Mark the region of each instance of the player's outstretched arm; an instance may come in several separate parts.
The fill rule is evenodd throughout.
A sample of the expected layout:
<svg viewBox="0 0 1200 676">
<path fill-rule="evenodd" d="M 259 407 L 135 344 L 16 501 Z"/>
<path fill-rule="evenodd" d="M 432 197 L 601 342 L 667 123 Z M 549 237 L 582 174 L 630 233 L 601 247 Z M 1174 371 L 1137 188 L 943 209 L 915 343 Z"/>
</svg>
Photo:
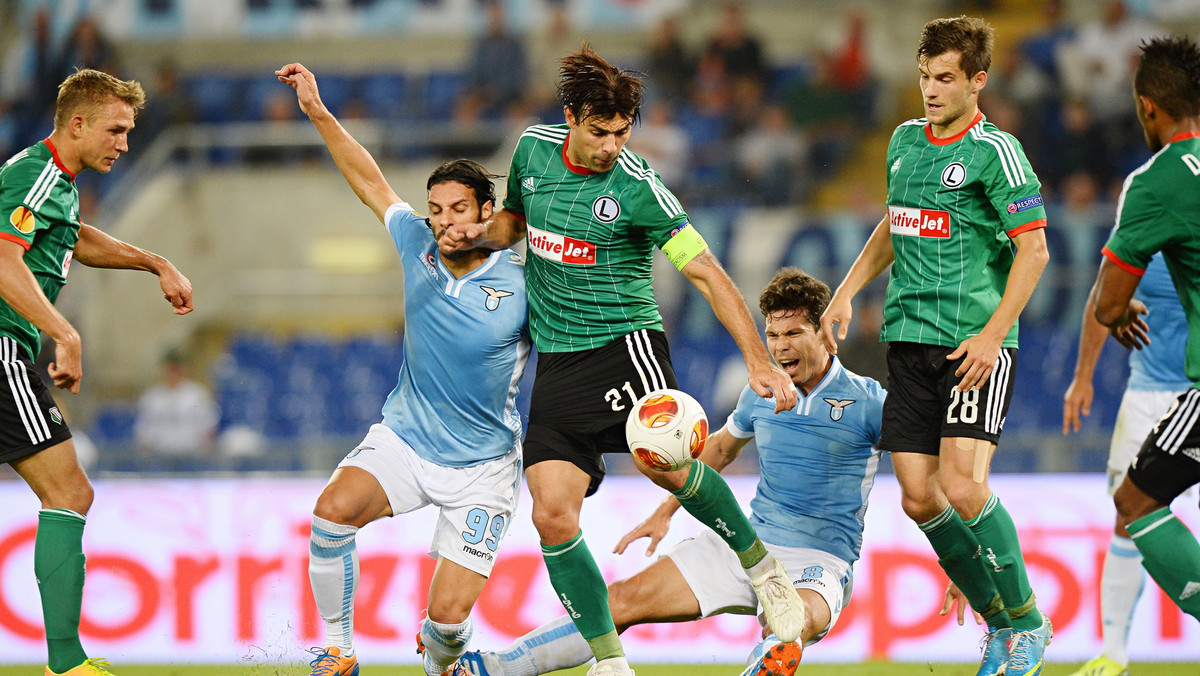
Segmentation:
<svg viewBox="0 0 1200 676">
<path fill-rule="evenodd" d="M 0 239 L 0 297 L 18 313 L 55 341 L 55 360 L 49 365 L 49 372 L 56 386 L 78 393 L 82 376 L 81 347 L 80 335 L 46 297 L 36 279 L 24 261 L 25 248 L 14 242 Z"/>
<path fill-rule="evenodd" d="M 628 545 L 643 537 L 650 538 L 644 555 L 651 556 L 656 550 L 657 546 L 668 532 L 671 518 L 681 505 L 673 495 L 668 494 L 651 516 L 623 536 L 614 549 L 616 554 L 623 554 Z M 697 461 L 703 462 L 719 472 L 730 464 L 753 437 L 741 438 L 734 437 L 724 427 L 708 437 L 703 450 Z"/>
<path fill-rule="evenodd" d="M 492 218 L 482 223 L 461 225 L 457 224 L 449 226 L 438 241 L 439 249 L 444 254 L 450 254 L 457 251 L 479 248 L 496 250 L 510 247 L 526 236 L 526 218 L 508 209 L 502 209 L 494 213 Z"/>
<path fill-rule="evenodd" d="M 888 220 L 885 216 L 876 227 L 843 280 L 834 293 L 820 321 L 821 339 L 831 354 L 837 354 L 837 342 L 846 338 L 852 315 L 852 299 L 858 292 L 891 265 L 894 260 L 894 252 L 890 237 Z M 839 327 L 835 335 L 833 327 L 836 323 Z"/>
<path fill-rule="evenodd" d="M 295 89 L 301 110 L 308 116 L 320 134 L 337 166 L 360 200 L 373 211 L 382 223 L 388 208 L 401 200 L 391 188 L 371 154 L 349 134 L 321 101 L 315 75 L 299 63 L 291 63 L 274 72 L 279 80 Z"/>
<path fill-rule="evenodd" d="M 1093 381 L 1094 371 L 1109 331 L 1094 318 L 1093 311 L 1097 289 L 1093 286 L 1085 304 L 1082 316 L 1077 358 L 1073 378 L 1064 395 L 1063 412 L 1063 434 L 1067 435 L 1073 431 L 1078 432 L 1081 427 L 1083 417 L 1090 415 L 1090 409 L 1094 396 Z M 1137 316 L 1135 324 L 1140 323 L 1141 327 L 1133 327 L 1139 331 L 1139 348 L 1150 343 L 1144 320 Z"/>
<path fill-rule="evenodd" d="M 760 396 L 765 398 L 776 397 L 776 413 L 793 409 L 798 401 L 798 394 L 789 376 L 773 363 L 760 336 L 756 325 L 739 290 L 708 248 L 685 264 L 680 270 L 696 287 L 707 300 L 717 317 L 734 339 L 742 353 L 749 372 L 748 384 Z"/>
<path fill-rule="evenodd" d="M 979 387 L 987 380 L 995 366 L 1003 340 L 1016 321 L 1032 294 L 1049 259 L 1044 229 L 1039 228 L 1021 233 L 1011 239 L 1017 249 L 1001 299 L 991 317 L 979 333 L 963 341 L 954 351 L 947 355 L 947 360 L 963 359 L 954 373 L 961 378 L 958 388 L 962 392 Z"/>
<path fill-rule="evenodd" d="M 95 268 L 142 270 L 157 275 L 165 298 L 172 306 L 176 315 L 186 314 L 194 310 L 191 283 L 170 261 L 161 256 L 117 239 L 92 226 L 85 224 L 81 226 L 73 257 L 79 263 Z"/>
</svg>

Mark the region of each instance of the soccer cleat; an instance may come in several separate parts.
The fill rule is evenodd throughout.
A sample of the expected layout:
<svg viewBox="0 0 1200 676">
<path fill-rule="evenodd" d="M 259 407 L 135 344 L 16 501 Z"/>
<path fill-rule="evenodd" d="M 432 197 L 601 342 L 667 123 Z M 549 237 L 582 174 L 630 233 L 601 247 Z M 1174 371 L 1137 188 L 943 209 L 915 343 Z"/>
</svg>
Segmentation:
<svg viewBox="0 0 1200 676">
<path fill-rule="evenodd" d="M 1009 659 L 1009 642 L 1013 633 L 1012 628 L 1001 628 L 990 631 L 983 639 L 981 645 L 983 656 L 976 676 L 998 676 L 1005 673 L 1006 666 Z"/>
<path fill-rule="evenodd" d="M 469 651 L 460 656 L 457 664 L 461 665 L 464 670 L 462 676 L 492 676 L 487 668 L 481 652 L 479 651 Z"/>
<path fill-rule="evenodd" d="M 596 663 L 587 671 L 586 676 L 635 676 L 635 672 L 626 665 L 609 660 L 605 660 Z"/>
<path fill-rule="evenodd" d="M 110 675 L 113 673 L 106 669 L 110 664 L 107 660 L 98 658 L 89 658 L 79 665 L 60 674 L 53 671 L 47 666 L 45 670 L 45 676 L 99 676 Z"/>
<path fill-rule="evenodd" d="M 1014 631 L 1009 643 L 1009 657 L 1006 669 L 1006 676 L 1037 676 L 1042 673 L 1044 663 L 1043 656 L 1045 648 L 1050 642 L 1053 633 L 1049 617 L 1044 615 L 1042 625 L 1032 631 Z"/>
<path fill-rule="evenodd" d="M 356 655 L 342 657 L 340 647 L 333 646 L 326 648 L 312 648 L 307 651 L 316 657 L 309 663 L 311 668 L 310 676 L 359 676 L 359 667 Z"/>
<path fill-rule="evenodd" d="M 1099 656 L 1088 661 L 1078 670 L 1069 676 L 1129 676 L 1128 669 L 1115 661 L 1103 656 Z"/>
<path fill-rule="evenodd" d="M 757 578 L 751 579 L 751 583 L 762 606 L 768 628 L 784 643 L 793 642 L 799 639 L 807 622 L 807 610 L 791 582 L 786 570 L 780 561 L 772 555 L 768 555 L 773 559 L 773 566 L 765 573 Z"/>
<path fill-rule="evenodd" d="M 740 676 L 794 676 L 800 663 L 803 649 L 798 642 L 789 642 L 787 643 L 777 643 L 768 649 L 742 672 Z"/>
</svg>

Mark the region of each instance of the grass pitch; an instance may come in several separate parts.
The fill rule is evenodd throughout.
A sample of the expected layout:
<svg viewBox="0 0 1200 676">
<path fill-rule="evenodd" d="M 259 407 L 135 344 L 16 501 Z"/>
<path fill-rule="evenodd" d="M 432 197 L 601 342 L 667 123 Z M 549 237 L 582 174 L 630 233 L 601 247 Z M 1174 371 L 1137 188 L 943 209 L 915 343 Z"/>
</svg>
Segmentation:
<svg viewBox="0 0 1200 676">
<path fill-rule="evenodd" d="M 857 664 L 801 664 L 796 676 L 973 676 L 978 665 L 966 664 L 931 664 L 869 662 Z M 113 666 L 115 676 L 308 676 L 306 665 L 247 664 L 214 666 L 202 665 L 143 665 Z M 729 664 L 679 664 L 635 665 L 638 676 L 738 676 L 743 666 Z M 1132 665 L 1137 676 L 1195 676 L 1200 673 L 1200 663 L 1136 663 Z M 424 676 L 423 670 L 418 666 L 362 666 L 360 676 Z M 27 665 L 23 666 L 0 666 L 0 676 L 42 676 L 44 666 Z M 1079 667 L 1077 663 L 1048 664 L 1042 676 L 1066 676 Z M 566 676 L 585 676 L 586 666 L 556 673 Z"/>
</svg>

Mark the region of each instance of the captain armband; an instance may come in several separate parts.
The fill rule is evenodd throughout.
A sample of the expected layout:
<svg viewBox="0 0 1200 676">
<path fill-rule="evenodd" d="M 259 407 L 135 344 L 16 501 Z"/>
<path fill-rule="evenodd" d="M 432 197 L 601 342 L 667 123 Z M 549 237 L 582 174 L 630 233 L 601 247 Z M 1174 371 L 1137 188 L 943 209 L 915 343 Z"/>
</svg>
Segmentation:
<svg viewBox="0 0 1200 676">
<path fill-rule="evenodd" d="M 663 252 L 674 266 L 681 271 L 685 265 L 708 248 L 708 246 L 703 237 L 690 223 L 686 222 L 683 226 L 675 231 L 671 238 L 661 247 Z"/>
</svg>

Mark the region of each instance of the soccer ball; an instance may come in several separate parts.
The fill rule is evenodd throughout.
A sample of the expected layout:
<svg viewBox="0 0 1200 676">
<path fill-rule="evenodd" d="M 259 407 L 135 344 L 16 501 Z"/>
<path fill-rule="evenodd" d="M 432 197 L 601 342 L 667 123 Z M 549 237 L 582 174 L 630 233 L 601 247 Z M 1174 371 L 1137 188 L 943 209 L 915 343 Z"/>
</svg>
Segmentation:
<svg viewBox="0 0 1200 676">
<path fill-rule="evenodd" d="M 666 472 L 678 470 L 689 465 L 701 454 L 708 436 L 708 421 L 702 406 L 692 397 L 686 393 L 675 389 L 661 389 L 650 392 L 636 402 L 626 421 L 626 439 L 630 451 L 640 463 L 655 470 Z"/>
</svg>

